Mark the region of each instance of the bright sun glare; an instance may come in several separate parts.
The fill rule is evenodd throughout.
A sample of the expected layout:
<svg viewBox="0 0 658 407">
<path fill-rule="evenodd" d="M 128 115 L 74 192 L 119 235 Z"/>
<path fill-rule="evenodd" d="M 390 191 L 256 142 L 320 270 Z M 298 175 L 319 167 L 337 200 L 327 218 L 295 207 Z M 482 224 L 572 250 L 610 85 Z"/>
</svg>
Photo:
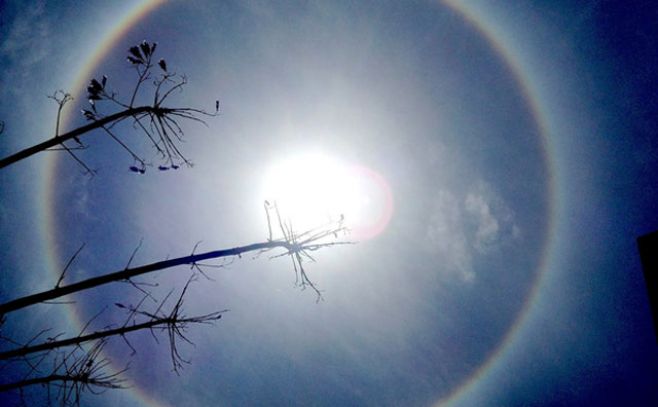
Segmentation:
<svg viewBox="0 0 658 407">
<path fill-rule="evenodd" d="M 389 222 L 393 211 L 392 196 L 389 186 L 381 175 L 366 167 L 346 163 L 322 153 L 307 153 L 288 157 L 272 164 L 266 172 L 264 177 L 263 194 L 264 199 L 276 203 L 283 217 L 290 220 L 295 228 L 301 231 L 344 218 L 345 224 L 352 232 L 352 237 L 359 240 L 370 239 L 381 233 Z"/>
</svg>

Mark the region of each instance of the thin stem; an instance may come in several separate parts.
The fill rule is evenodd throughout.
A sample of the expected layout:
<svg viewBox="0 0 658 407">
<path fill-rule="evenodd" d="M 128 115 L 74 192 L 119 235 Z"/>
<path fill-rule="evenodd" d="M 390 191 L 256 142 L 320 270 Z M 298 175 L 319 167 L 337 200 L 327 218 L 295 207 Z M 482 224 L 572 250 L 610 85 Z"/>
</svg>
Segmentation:
<svg viewBox="0 0 658 407">
<path fill-rule="evenodd" d="M 78 345 L 85 342 L 118 335 L 123 335 L 127 333 L 144 329 L 149 329 L 163 325 L 174 324 L 182 324 L 194 322 L 207 322 L 207 321 L 221 318 L 221 313 L 214 313 L 199 317 L 187 318 L 165 317 L 156 319 L 138 324 L 123 326 L 119 328 L 102 330 L 86 335 L 55 341 L 46 342 L 36 345 L 23 347 L 0 353 L 0 360 L 5 360 L 10 358 L 19 357 L 38 352 L 74 345 Z"/>
<path fill-rule="evenodd" d="M 73 293 L 85 290 L 112 282 L 125 280 L 140 275 L 181 265 L 192 264 L 205 260 L 225 257 L 238 256 L 247 252 L 267 250 L 278 248 L 283 248 L 291 252 L 298 249 L 285 240 L 264 242 L 228 249 L 214 251 L 171 259 L 119 271 L 92 278 L 75 283 L 19 298 L 0 305 L 0 317 L 10 312 L 38 303 L 55 299 Z"/>
<path fill-rule="evenodd" d="M 5 392 L 29 386 L 34 385 L 41 385 L 48 384 L 54 382 L 60 381 L 65 382 L 74 380 L 70 377 L 72 376 L 57 374 L 52 375 L 22 380 L 17 382 L 2 384 L 0 384 L 0 392 Z"/>
<path fill-rule="evenodd" d="M 43 142 L 27 148 L 0 160 L 0 168 L 3 168 L 22 160 L 42 151 L 61 144 L 66 141 L 70 140 L 117 120 L 144 113 L 152 113 L 161 114 L 172 109 L 157 108 L 150 106 L 142 106 L 124 110 L 102 118 L 64 134 L 50 139 Z"/>
</svg>

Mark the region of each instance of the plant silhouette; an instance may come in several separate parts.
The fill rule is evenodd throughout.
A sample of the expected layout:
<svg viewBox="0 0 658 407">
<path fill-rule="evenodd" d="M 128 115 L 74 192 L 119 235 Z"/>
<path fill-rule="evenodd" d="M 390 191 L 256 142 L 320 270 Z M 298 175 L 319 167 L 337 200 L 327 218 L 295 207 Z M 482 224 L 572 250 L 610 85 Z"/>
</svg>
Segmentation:
<svg viewBox="0 0 658 407">
<path fill-rule="evenodd" d="M 133 353 L 137 351 L 128 338 L 136 331 L 150 331 L 156 339 L 158 333 L 167 336 L 172 369 L 178 374 L 186 360 L 178 350 L 179 341 L 190 342 L 185 333 L 189 326 L 217 322 L 227 310 L 216 310 L 203 314 L 188 316 L 183 307 L 189 286 L 201 276 L 208 277 L 207 269 L 226 265 L 210 263 L 216 259 L 236 259 L 246 253 L 269 254 L 271 258 L 290 257 L 296 278 L 296 286 L 313 290 L 318 301 L 322 298 L 321 292 L 308 276 L 304 263 L 313 261 L 312 252 L 332 246 L 351 243 L 340 239 L 347 233 L 342 218 L 310 230 L 296 231 L 290 220 L 283 219 L 276 204 L 265 201 L 264 209 L 267 221 L 267 237 L 265 241 L 195 254 L 197 247 L 188 255 L 137 266 L 130 266 L 139 247 L 135 249 L 124 269 L 72 282 L 68 281 L 67 272 L 83 249 L 84 245 L 71 257 L 53 288 L 14 299 L 0 304 L 0 371 L 7 369 L 22 372 L 17 380 L 3 376 L 0 380 L 0 393 L 18 392 L 21 403 L 25 403 L 24 388 L 40 386 L 46 390 L 48 403 L 79 405 L 83 393 L 126 387 L 122 374 L 128 368 L 114 372 L 103 350 L 112 339 L 121 338 Z M 130 155 L 133 161 L 128 170 L 143 175 L 149 166 L 164 171 L 193 165 L 178 147 L 185 137 L 180 122 L 188 120 L 204 124 L 204 119 L 219 115 L 219 101 L 215 101 L 214 112 L 190 107 L 171 107 L 168 101 L 188 83 L 186 77 L 172 72 L 163 58 L 155 59 L 157 44 L 145 41 L 128 49 L 127 61 L 134 67 L 137 78 L 127 100 L 122 100 L 111 90 L 107 76 L 91 80 L 86 90 L 90 106 L 81 112 L 90 123 L 66 132 L 60 132 L 62 111 L 73 98 L 66 92 L 58 91 L 50 96 L 58 106 L 54 137 L 26 148 L 0 160 L 0 168 L 8 167 L 46 150 L 64 151 L 81 166 L 86 174 L 94 175 L 94 170 L 79 156 L 78 151 L 89 147 L 84 143 L 98 133 L 108 136 Z M 126 315 L 123 324 L 110 324 L 98 329 L 89 329 L 100 314 L 91 318 L 77 335 L 68 336 L 63 333 L 47 336 L 53 327 L 45 327 L 26 341 L 15 340 L 1 330 L 9 318 L 21 318 L 21 311 L 35 304 L 63 305 L 75 295 L 103 285 L 122 282 L 130 284 L 142 293 L 141 300 L 134 306 L 119 298 L 103 310 Z M 179 292 L 173 287 L 162 300 L 156 300 L 148 285 L 134 280 L 136 276 L 187 265 L 191 272 L 186 284 Z M 149 162 L 132 146 L 115 134 L 114 127 L 127 120 L 157 152 L 158 163 Z M 154 300 L 157 306 L 151 311 L 146 304 L 146 299 Z M 144 99 L 145 92 L 152 103 L 139 105 L 136 101 Z M 0 121 L 0 133 L 4 128 L 4 123 Z"/>
</svg>

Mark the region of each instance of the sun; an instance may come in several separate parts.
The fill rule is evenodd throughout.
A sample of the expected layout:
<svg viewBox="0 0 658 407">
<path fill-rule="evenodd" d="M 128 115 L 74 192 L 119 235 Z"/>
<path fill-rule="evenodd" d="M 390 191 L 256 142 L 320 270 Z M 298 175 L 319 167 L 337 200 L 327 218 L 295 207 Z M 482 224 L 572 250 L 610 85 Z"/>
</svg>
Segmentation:
<svg viewBox="0 0 658 407">
<path fill-rule="evenodd" d="M 313 228 L 340 219 L 344 219 L 345 224 L 352 232 L 354 238 L 362 240 L 373 238 L 383 232 L 390 220 L 393 212 L 393 200 L 390 188 L 384 178 L 375 171 L 363 166 L 346 162 L 321 152 L 308 152 L 292 155 L 271 163 L 264 174 L 262 190 L 263 199 L 276 203 L 283 217 L 291 221 L 294 227 L 300 231 Z"/>
</svg>

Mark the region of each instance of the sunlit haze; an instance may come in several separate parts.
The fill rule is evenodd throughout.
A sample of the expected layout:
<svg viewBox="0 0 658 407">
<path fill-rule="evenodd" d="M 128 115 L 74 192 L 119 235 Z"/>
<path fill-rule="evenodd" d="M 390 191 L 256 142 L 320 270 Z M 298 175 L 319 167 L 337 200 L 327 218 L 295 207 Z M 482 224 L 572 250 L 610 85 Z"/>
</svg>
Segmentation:
<svg viewBox="0 0 658 407">
<path fill-rule="evenodd" d="M 353 238 L 362 239 L 373 238 L 384 230 L 392 214 L 392 195 L 386 181 L 375 171 L 359 165 L 345 162 L 322 152 L 307 152 L 291 155 L 271 164 L 264 175 L 261 196 L 270 203 L 276 203 L 283 217 L 291 222 L 296 229 L 303 230 L 343 219 L 346 226 L 351 230 Z"/>
</svg>

